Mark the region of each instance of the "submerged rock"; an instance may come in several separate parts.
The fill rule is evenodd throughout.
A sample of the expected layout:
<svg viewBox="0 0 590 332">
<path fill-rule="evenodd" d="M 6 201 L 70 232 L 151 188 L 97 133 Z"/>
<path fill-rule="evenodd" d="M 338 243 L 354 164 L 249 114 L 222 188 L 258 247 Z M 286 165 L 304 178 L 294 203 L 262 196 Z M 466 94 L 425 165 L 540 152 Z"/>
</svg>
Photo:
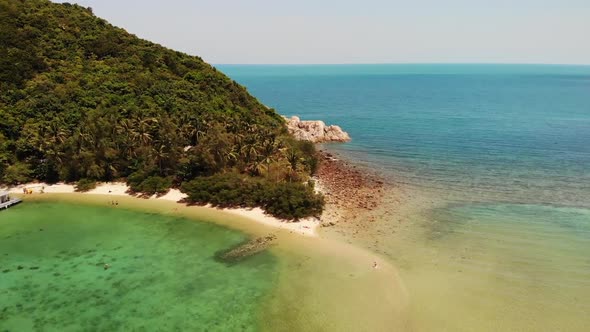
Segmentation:
<svg viewBox="0 0 590 332">
<path fill-rule="evenodd" d="M 248 241 L 228 250 L 220 252 L 216 255 L 216 259 L 225 262 L 231 263 L 239 261 L 262 251 L 269 247 L 274 240 L 276 239 L 276 235 L 271 234 L 266 236 L 253 239 Z"/>
<path fill-rule="evenodd" d="M 314 143 L 331 142 L 347 142 L 351 140 L 350 136 L 338 126 L 334 125 L 327 126 L 323 121 L 301 121 L 299 117 L 294 116 L 287 120 L 287 126 L 289 131 L 296 139 L 309 141 Z"/>
</svg>

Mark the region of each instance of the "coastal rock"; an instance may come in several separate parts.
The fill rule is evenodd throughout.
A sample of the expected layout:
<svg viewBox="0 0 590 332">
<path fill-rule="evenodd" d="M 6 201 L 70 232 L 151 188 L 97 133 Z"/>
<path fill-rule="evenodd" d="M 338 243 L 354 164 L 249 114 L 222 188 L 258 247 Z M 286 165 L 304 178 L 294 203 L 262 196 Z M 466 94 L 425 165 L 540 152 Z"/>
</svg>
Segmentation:
<svg viewBox="0 0 590 332">
<path fill-rule="evenodd" d="M 333 142 L 347 142 L 351 140 L 350 136 L 338 126 L 334 125 L 327 126 L 323 121 L 302 121 L 297 115 L 285 120 L 287 120 L 287 126 L 289 131 L 296 139 L 309 141 L 314 143 Z"/>
<path fill-rule="evenodd" d="M 335 227 L 337 232 L 348 231 L 354 234 L 371 231 L 377 225 L 379 209 L 385 196 L 385 182 L 378 175 L 366 170 L 358 168 L 330 153 L 320 150 L 319 153 L 322 160 L 316 174 L 326 201 L 326 208 L 322 216 L 322 227 Z"/>
</svg>

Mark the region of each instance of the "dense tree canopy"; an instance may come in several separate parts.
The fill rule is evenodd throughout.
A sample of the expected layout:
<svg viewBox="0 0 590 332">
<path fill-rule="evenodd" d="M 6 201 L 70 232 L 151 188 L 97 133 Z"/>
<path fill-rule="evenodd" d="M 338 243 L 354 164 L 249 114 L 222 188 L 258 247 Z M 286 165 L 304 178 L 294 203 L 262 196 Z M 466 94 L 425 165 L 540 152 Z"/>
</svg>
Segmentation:
<svg viewBox="0 0 590 332">
<path fill-rule="evenodd" d="M 127 178 L 132 189 L 149 194 L 164 192 L 170 187 L 199 178 L 230 172 L 263 179 L 269 186 L 281 183 L 291 188 L 284 193 L 303 190 L 301 185 L 315 169 L 317 162 L 313 145 L 294 141 L 287 133 L 283 119 L 273 110 L 266 107 L 249 94 L 244 88 L 197 57 L 174 51 L 141 39 L 93 15 L 92 10 L 77 5 L 52 3 L 46 0 L 0 0 L 0 183 L 13 184 L 35 180 L 51 182 L 62 181 L 74 182 L 82 179 L 87 183 Z M 298 211 L 297 217 L 307 215 Z M 314 195 L 306 189 L 306 195 Z"/>
</svg>

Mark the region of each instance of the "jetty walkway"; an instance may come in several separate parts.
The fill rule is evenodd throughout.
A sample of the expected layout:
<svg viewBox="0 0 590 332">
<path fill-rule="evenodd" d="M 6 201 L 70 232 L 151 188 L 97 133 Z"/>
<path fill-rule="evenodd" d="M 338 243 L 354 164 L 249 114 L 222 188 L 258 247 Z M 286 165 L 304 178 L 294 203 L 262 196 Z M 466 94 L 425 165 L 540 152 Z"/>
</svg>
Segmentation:
<svg viewBox="0 0 590 332">
<path fill-rule="evenodd" d="M 5 209 L 12 206 L 22 202 L 22 199 L 17 197 L 10 197 L 7 192 L 0 192 L 0 210 Z"/>
</svg>

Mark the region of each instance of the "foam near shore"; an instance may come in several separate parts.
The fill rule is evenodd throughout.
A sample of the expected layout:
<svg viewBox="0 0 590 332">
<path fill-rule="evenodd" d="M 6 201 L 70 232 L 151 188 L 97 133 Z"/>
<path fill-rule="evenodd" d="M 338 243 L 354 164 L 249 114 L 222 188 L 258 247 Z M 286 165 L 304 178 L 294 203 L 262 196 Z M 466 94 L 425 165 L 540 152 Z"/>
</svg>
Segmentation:
<svg viewBox="0 0 590 332">
<path fill-rule="evenodd" d="M 300 235 L 314 237 L 318 236 L 317 229 L 319 225 L 319 220 L 315 218 L 310 218 L 302 219 L 297 222 L 293 222 L 279 219 L 267 214 L 261 208 L 216 208 L 208 205 L 203 208 L 214 210 L 219 210 L 250 219 L 258 223 L 271 227 L 285 230 Z M 134 196 L 129 193 L 129 188 L 124 182 L 110 182 L 98 184 L 96 188 L 84 193 L 79 193 L 75 191 L 75 186 L 70 184 L 60 183 L 55 184 L 37 183 L 30 183 L 9 188 L 9 192 L 15 194 L 23 194 L 23 188 L 33 189 L 33 196 L 42 193 L 54 193 L 58 194 L 73 193 L 84 195 L 102 195 L 115 197 L 118 196 Z M 155 195 L 149 198 L 155 200 L 162 200 L 178 202 L 187 197 L 177 189 L 171 189 L 167 194 L 158 197 Z"/>
</svg>

